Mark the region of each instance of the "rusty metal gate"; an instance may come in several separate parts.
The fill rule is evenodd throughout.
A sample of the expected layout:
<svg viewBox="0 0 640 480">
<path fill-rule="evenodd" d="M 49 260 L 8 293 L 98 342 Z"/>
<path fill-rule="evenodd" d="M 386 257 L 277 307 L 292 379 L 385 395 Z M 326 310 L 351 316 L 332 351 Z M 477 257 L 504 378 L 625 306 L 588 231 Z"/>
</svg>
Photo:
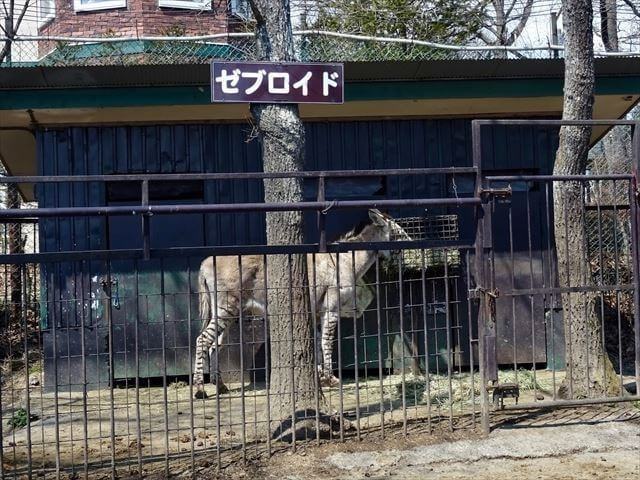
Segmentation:
<svg viewBox="0 0 640 480">
<path fill-rule="evenodd" d="M 640 123 L 636 121 L 488 120 L 476 120 L 472 122 L 474 164 L 478 169 L 478 196 L 482 198 L 475 248 L 478 285 L 475 292 L 480 300 L 479 333 L 482 425 L 486 433 L 491 429 L 491 409 L 533 409 L 604 403 L 628 402 L 640 399 L 640 355 L 639 254 L 638 174 L 640 163 Z M 630 172 L 581 175 L 482 174 L 482 127 L 505 126 L 629 126 L 631 131 L 633 158 L 628 159 Z M 559 262 L 560 257 L 567 259 L 575 254 L 566 225 L 554 228 L 554 193 L 567 186 L 577 190 L 579 223 L 584 226 L 584 258 L 579 259 L 579 275 L 569 272 L 571 261 Z M 587 366 L 585 374 L 577 383 L 568 367 L 580 368 L 578 362 L 589 362 L 589 356 L 611 360 L 598 362 L 598 369 Z M 499 367 L 509 356 L 516 376 L 504 382 Z M 591 327 L 581 331 L 575 316 L 577 304 L 584 305 L 578 315 L 591 316 Z M 583 352 L 572 351 L 572 336 L 585 335 Z M 521 380 L 532 382 L 531 395 L 521 398 Z M 519 379 L 518 373 L 523 367 L 530 369 L 532 379 Z M 541 358 L 535 345 L 546 344 L 547 358 Z M 540 376 L 551 383 L 543 395 Z M 604 390 L 596 388 L 599 381 L 605 384 Z M 568 204 L 563 203 L 565 218 Z M 548 247 L 540 249 L 537 241 Z M 508 235 L 497 236 L 500 230 Z"/>
</svg>

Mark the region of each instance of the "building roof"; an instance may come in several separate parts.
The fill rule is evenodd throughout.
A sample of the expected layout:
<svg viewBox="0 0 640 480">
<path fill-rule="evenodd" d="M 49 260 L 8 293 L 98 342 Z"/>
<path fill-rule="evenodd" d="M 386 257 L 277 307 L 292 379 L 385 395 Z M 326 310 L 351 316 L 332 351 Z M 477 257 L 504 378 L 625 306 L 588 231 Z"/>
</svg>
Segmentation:
<svg viewBox="0 0 640 480">
<path fill-rule="evenodd" d="M 17 175 L 35 174 L 35 140 L 28 130 L 35 126 L 52 127 L 71 125 L 120 125 L 168 123 L 247 122 L 250 116 L 248 104 L 211 104 L 209 89 L 209 66 L 200 64 L 170 65 L 55 66 L 13 67 L 0 68 L 0 158 L 11 173 Z M 307 121 L 406 118 L 466 117 L 470 118 L 531 117 L 560 118 L 562 110 L 564 65 L 561 59 L 534 60 L 459 60 L 354 62 L 345 64 L 345 103 L 341 105 L 300 104 L 300 115 Z M 640 60 L 631 58 L 598 58 L 596 62 L 596 94 L 594 119 L 622 118 L 640 99 Z M 594 129 L 592 141 L 597 140 L 606 130 Z"/>
<path fill-rule="evenodd" d="M 209 64 L 132 65 L 56 66 L 55 58 L 46 57 L 40 64 L 26 67 L 10 67 L 0 68 L 0 89 L 72 88 L 85 87 L 162 86 L 200 86 L 209 84 Z M 412 61 L 358 62 L 345 63 L 345 79 L 346 83 L 393 81 L 472 80 L 491 79 L 511 80 L 520 79 L 563 79 L 564 63 L 562 59 L 494 60 L 446 60 Z M 640 59 L 631 57 L 596 58 L 596 74 L 601 77 L 640 77 Z M 219 49 L 220 58 L 238 59 L 239 52 L 224 44 L 207 44 L 202 46 L 204 56 L 210 56 L 212 48 Z M 95 48 L 105 48 L 98 44 L 77 46 L 68 54 L 81 58 L 95 56 Z M 120 46 L 133 53 L 149 53 L 151 46 L 140 41 Z"/>
</svg>

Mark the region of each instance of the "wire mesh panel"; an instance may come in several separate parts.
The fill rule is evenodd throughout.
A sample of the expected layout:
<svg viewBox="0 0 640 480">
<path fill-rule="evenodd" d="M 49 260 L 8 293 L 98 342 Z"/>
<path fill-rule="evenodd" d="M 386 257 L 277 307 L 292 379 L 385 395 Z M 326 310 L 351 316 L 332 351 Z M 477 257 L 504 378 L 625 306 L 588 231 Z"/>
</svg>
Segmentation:
<svg viewBox="0 0 640 480">
<path fill-rule="evenodd" d="M 458 241 L 460 237 L 457 214 L 438 215 L 427 214 L 419 217 L 404 217 L 398 218 L 398 223 L 413 240 L 425 240 L 439 242 Z M 429 267 L 442 266 L 446 263 L 450 267 L 454 268 L 460 266 L 461 258 L 459 250 L 454 248 L 445 250 L 441 249 L 430 249 L 425 252 L 425 265 Z M 422 266 L 422 252 L 418 250 L 404 250 L 402 257 L 403 264 L 407 268 L 420 270 Z M 401 240 L 396 234 L 395 239 Z"/>
</svg>

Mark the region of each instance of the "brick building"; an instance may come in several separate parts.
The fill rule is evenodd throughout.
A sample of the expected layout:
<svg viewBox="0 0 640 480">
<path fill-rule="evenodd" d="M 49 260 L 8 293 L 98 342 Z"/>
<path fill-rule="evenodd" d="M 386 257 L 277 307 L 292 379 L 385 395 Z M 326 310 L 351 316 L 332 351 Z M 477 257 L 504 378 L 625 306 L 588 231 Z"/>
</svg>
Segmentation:
<svg viewBox="0 0 640 480">
<path fill-rule="evenodd" d="M 44 36 L 84 37 L 127 36 L 189 36 L 222 33 L 239 28 L 242 23 L 247 6 L 247 2 L 243 0 L 38 0 L 38 16 L 40 20 L 38 32 Z M 54 45 L 41 43 L 39 52 L 41 56 L 49 52 Z"/>
</svg>

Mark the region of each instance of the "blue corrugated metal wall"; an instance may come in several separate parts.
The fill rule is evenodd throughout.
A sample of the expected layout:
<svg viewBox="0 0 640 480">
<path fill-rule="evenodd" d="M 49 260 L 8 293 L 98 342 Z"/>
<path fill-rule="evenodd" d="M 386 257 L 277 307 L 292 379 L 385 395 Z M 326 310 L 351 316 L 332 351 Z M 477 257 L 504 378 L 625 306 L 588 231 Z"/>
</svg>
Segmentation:
<svg viewBox="0 0 640 480">
<path fill-rule="evenodd" d="M 137 316 L 147 318 L 150 325 L 143 339 L 138 337 L 143 376 L 159 371 L 167 365 L 168 373 L 186 373 L 190 368 L 181 353 L 189 346 L 188 334 L 176 322 L 186 320 L 192 323 L 192 338 L 200 327 L 196 315 L 184 313 L 197 311 L 197 305 L 180 297 L 197 290 L 196 275 L 199 259 L 176 259 L 147 262 L 122 261 L 110 263 L 89 260 L 45 266 L 44 294 L 48 305 L 57 307 L 45 316 L 45 327 L 49 328 L 45 355 L 49 358 L 68 359 L 57 363 L 71 365 L 69 358 L 80 353 L 80 325 L 85 324 L 85 356 L 96 370 L 95 376 L 105 382 L 104 302 L 100 279 L 109 275 L 119 278 L 120 309 L 115 310 L 113 319 L 116 355 L 118 359 L 130 358 L 128 366 L 116 368 L 116 377 L 132 376 L 130 359 L 135 339 L 128 319 Z M 181 125 L 66 128 L 38 131 L 38 166 L 41 175 L 65 175 L 130 173 L 236 172 L 261 170 L 260 146 L 257 140 L 248 141 L 252 127 L 247 124 L 212 124 L 208 125 Z M 321 122 L 307 124 L 305 166 L 309 170 L 433 167 L 472 165 L 470 121 L 463 119 Z M 503 171 L 525 169 L 542 173 L 550 171 L 557 144 L 557 133 L 552 128 L 494 127 L 483 138 L 483 169 Z M 45 219 L 40 223 L 41 251 L 108 249 L 122 236 L 124 244 L 139 235 L 138 221 L 98 218 Z M 190 216 L 188 225 L 202 224 L 202 232 L 188 231 L 190 244 L 264 244 L 263 216 L 259 214 L 229 215 Z M 85 206 L 106 205 L 107 196 L 104 184 L 50 184 L 37 190 L 38 202 L 43 207 Z M 450 195 L 445 177 L 424 176 L 389 179 L 385 198 L 440 197 Z M 202 201 L 216 203 L 262 201 L 263 193 L 261 181 L 205 182 Z M 180 230 L 179 225 L 153 218 L 152 229 L 156 246 L 172 246 L 171 233 Z M 335 232 L 351 227 L 361 213 L 331 213 L 329 226 Z M 159 359 L 163 340 L 165 348 L 174 348 L 171 359 Z M 153 302 L 160 294 L 174 302 Z M 313 218 L 309 231 L 313 233 Z"/>
</svg>

